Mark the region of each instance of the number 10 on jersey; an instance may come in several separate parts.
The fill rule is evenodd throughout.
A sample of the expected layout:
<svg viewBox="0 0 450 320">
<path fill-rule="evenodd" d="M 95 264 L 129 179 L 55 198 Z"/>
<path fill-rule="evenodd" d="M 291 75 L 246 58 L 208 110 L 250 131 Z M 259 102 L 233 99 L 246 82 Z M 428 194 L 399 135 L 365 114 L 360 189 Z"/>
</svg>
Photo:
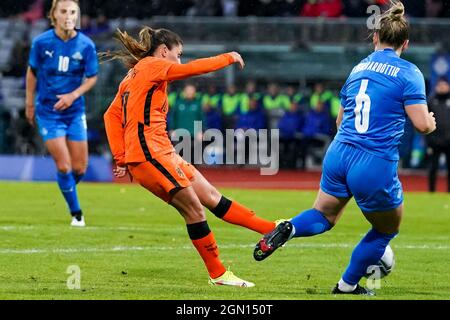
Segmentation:
<svg viewBox="0 0 450 320">
<path fill-rule="evenodd" d="M 369 125 L 369 117 L 371 105 L 371 100 L 369 96 L 366 92 L 368 85 L 369 80 L 365 79 L 366 80 L 362 80 L 360 89 L 358 94 L 355 99 L 356 101 L 356 106 L 354 110 L 355 114 L 355 127 L 358 133 L 364 133 L 368 131 Z"/>
<path fill-rule="evenodd" d="M 69 66 L 70 58 L 66 56 L 59 56 L 58 67 L 58 71 L 63 72 L 67 72 L 69 68 Z"/>
</svg>

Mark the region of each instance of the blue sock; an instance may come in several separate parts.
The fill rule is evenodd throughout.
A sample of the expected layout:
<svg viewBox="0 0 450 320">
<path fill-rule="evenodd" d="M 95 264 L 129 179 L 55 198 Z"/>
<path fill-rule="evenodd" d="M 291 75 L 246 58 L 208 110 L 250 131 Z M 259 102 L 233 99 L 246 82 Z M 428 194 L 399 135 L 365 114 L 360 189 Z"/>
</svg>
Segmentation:
<svg viewBox="0 0 450 320">
<path fill-rule="evenodd" d="M 377 264 L 383 255 L 388 244 L 398 233 L 390 234 L 384 234 L 379 232 L 372 228 L 364 237 L 355 248 L 352 254 L 350 262 L 342 278 L 348 285 L 356 285 L 367 272 L 369 266 Z"/>
<path fill-rule="evenodd" d="M 80 206 L 78 200 L 76 189 L 76 183 L 72 172 L 67 173 L 57 172 L 57 181 L 60 189 L 65 199 L 71 213 L 73 213 L 81 211 Z"/>
<path fill-rule="evenodd" d="M 82 173 L 80 174 L 73 171 L 72 173 L 76 184 L 77 184 L 81 181 L 85 174 L 86 173 Z"/>
<path fill-rule="evenodd" d="M 306 237 L 315 235 L 320 234 L 331 229 L 333 225 L 325 218 L 321 212 L 315 209 L 310 209 L 303 212 L 291 219 L 291 223 L 295 226 L 295 233 L 293 237 Z"/>
</svg>

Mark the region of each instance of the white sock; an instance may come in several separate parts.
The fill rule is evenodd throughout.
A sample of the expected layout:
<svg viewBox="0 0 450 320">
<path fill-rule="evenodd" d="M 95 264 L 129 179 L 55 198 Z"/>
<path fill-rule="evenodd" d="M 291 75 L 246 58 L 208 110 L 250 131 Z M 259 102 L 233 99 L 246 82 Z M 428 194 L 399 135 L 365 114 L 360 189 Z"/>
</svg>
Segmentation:
<svg viewBox="0 0 450 320">
<path fill-rule="evenodd" d="M 338 289 L 344 292 L 351 292 L 358 286 L 356 285 L 352 285 L 348 284 L 341 278 L 338 283 Z"/>
</svg>

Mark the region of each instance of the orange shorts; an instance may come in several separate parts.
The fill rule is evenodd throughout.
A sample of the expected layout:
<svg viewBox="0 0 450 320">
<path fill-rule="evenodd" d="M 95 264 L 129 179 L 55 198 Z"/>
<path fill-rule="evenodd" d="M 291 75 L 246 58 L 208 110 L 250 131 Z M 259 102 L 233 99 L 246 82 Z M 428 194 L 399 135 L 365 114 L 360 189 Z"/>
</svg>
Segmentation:
<svg viewBox="0 0 450 320">
<path fill-rule="evenodd" d="M 160 156 L 149 161 L 140 163 L 132 163 L 128 164 L 128 169 L 134 179 L 136 179 L 139 184 L 166 202 L 170 202 L 172 198 L 173 193 L 176 189 L 183 188 L 190 186 L 196 170 L 192 165 L 187 162 L 180 156 L 173 151 L 172 153 Z"/>
</svg>

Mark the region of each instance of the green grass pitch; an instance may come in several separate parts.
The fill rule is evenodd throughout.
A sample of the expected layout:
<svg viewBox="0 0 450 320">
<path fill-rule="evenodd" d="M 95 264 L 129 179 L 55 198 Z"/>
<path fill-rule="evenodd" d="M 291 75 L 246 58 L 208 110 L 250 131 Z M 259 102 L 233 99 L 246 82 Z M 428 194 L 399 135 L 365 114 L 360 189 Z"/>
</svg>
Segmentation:
<svg viewBox="0 0 450 320">
<path fill-rule="evenodd" d="M 257 299 L 368 299 L 359 297 L 335 297 L 329 293 L 345 269 L 354 246 L 370 227 L 352 200 L 337 227 L 328 233 L 310 238 L 295 239 L 262 263 L 254 261 L 252 255 L 254 245 L 261 236 L 253 232 L 221 221 L 208 212 L 208 220 L 218 242 L 223 262 L 242 278 L 255 282 L 255 288 L 210 287 L 207 282 L 207 272 L 189 239 L 182 219 L 176 211 L 137 185 L 96 184 L 82 183 L 79 187 L 79 195 L 88 226 L 82 230 L 70 227 L 70 219 L 56 183 L 20 183 L 0 182 L 0 299 Z M 377 296 L 369 299 L 450 299 L 450 196 L 445 194 L 407 193 L 405 197 L 405 213 L 400 235 L 391 242 L 396 258 L 396 266 L 391 275 L 381 281 L 381 288 L 377 290 Z M 255 210 L 259 215 L 268 219 L 288 218 L 310 207 L 315 197 L 315 192 L 223 189 L 224 194 Z M 80 289 L 68 289 L 67 282 L 71 274 L 66 272 L 70 266 L 78 266 L 80 270 Z"/>
</svg>

